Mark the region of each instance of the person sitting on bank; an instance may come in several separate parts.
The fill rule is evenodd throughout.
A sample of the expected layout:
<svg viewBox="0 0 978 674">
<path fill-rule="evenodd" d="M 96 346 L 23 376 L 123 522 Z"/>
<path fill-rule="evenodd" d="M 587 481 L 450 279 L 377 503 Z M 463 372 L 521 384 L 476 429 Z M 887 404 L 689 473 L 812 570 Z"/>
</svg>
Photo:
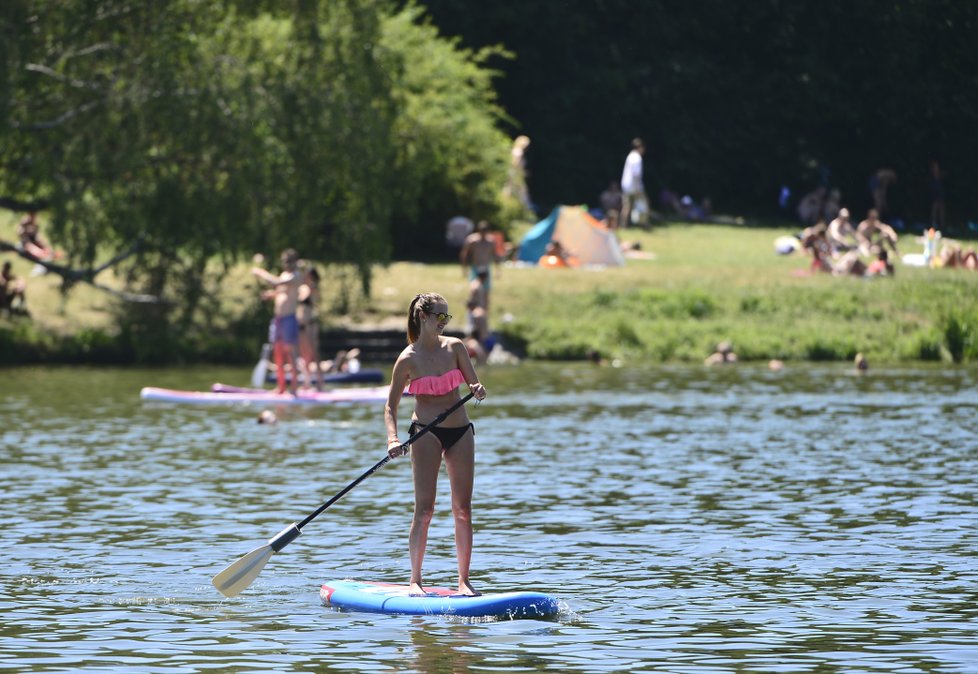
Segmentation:
<svg viewBox="0 0 978 674">
<path fill-rule="evenodd" d="M 850 275 L 855 276 L 864 276 L 867 270 L 867 266 L 860 258 L 857 250 L 850 250 L 835 257 L 832 263 L 832 274 L 838 276 Z"/>
<path fill-rule="evenodd" d="M 961 268 L 973 270 L 978 269 L 978 253 L 972 248 L 965 252 L 958 243 L 950 240 L 946 240 L 941 250 L 938 260 L 938 266 L 950 268 Z"/>
<path fill-rule="evenodd" d="M 573 266 L 577 266 L 577 260 L 567 251 L 563 247 L 558 240 L 554 239 L 547 244 L 544 254 L 539 261 L 539 265 L 548 268 L 564 268 Z"/>
<path fill-rule="evenodd" d="M 831 274 L 833 250 L 827 235 L 827 227 L 821 218 L 816 224 L 806 228 L 802 232 L 800 237 L 802 246 L 812 257 L 810 271 L 823 271 Z"/>
<path fill-rule="evenodd" d="M 608 187 L 600 195 L 599 199 L 602 210 L 606 216 L 613 210 L 616 214 L 616 223 L 617 221 L 617 215 L 620 214 L 623 204 L 623 194 L 618 180 L 611 180 Z"/>
<path fill-rule="evenodd" d="M 0 274 L 0 310 L 5 310 L 9 313 L 18 313 L 27 314 L 26 303 L 26 283 L 24 279 L 19 278 L 13 273 L 11 262 L 4 261 Z"/>
<path fill-rule="evenodd" d="M 828 237 L 824 224 L 820 223 L 803 231 L 802 236 L 802 247 L 812 255 L 811 271 L 821 271 L 835 275 L 849 275 L 862 276 L 868 267 L 859 257 L 859 251 L 854 249 L 843 251 L 834 250 Z"/>
<path fill-rule="evenodd" d="M 359 372 L 361 368 L 361 363 L 359 359 L 360 349 L 355 347 L 349 350 L 340 350 L 333 359 L 321 361 L 321 371 L 332 374 L 343 373 L 349 373 L 353 374 Z"/>
<path fill-rule="evenodd" d="M 57 256 L 54 250 L 44 240 L 40 233 L 39 224 L 36 218 L 36 213 L 30 211 L 18 223 L 16 230 L 21 249 L 32 257 L 38 260 L 51 260 Z"/>
<path fill-rule="evenodd" d="M 848 208 L 841 208 L 837 216 L 829 223 L 828 230 L 828 239 L 835 253 L 841 253 L 858 248 L 858 244 L 855 228 L 850 220 L 850 214 Z"/>
<path fill-rule="evenodd" d="M 871 262 L 867 267 L 865 274 L 867 276 L 892 276 L 894 272 L 894 268 L 892 264 L 889 260 L 887 251 L 881 247 L 877 254 L 877 259 Z"/>
<path fill-rule="evenodd" d="M 898 238 L 894 229 L 889 225 L 880 221 L 878 210 L 869 208 L 866 219 L 860 222 L 856 230 L 856 236 L 860 253 L 866 256 L 875 255 L 881 248 L 888 247 L 894 254 L 898 254 L 897 247 Z"/>
</svg>

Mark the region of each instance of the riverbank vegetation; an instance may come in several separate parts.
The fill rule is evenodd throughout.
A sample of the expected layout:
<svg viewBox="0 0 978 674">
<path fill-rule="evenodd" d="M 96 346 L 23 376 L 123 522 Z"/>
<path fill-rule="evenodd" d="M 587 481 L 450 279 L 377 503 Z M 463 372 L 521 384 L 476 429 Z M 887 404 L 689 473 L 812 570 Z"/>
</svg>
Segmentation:
<svg viewBox="0 0 978 674">
<path fill-rule="evenodd" d="M 978 273 L 959 269 L 927 269 L 897 265 L 894 277 L 869 279 L 807 274 L 809 259 L 801 254 L 775 255 L 773 240 L 793 229 L 672 223 L 655 227 L 651 232 L 628 230 L 621 237 L 639 243 L 649 259 L 628 259 L 624 268 L 586 269 L 551 269 L 502 266 L 493 277 L 491 325 L 507 344 L 537 359 L 583 359 L 592 351 L 628 362 L 701 361 L 721 341 L 730 341 L 742 360 L 850 360 L 860 351 L 873 362 L 939 361 L 965 363 L 978 361 Z M 108 295 L 80 287 L 64 302 L 55 279 L 44 276 L 29 279 L 30 318 L 0 318 L 0 342 L 6 363 L 29 361 L 163 362 L 204 360 L 230 362 L 252 362 L 263 338 L 267 314 L 246 264 L 209 275 L 209 304 L 197 316 L 193 329 L 153 335 L 138 332 Z M 371 295 L 363 295 L 351 269 L 338 264 L 324 267 L 323 327 L 403 327 L 407 304 L 415 293 L 430 290 L 445 294 L 456 317 L 454 327 L 463 327 L 467 279 L 456 261 L 432 263 L 400 262 L 374 268 Z M 916 251 L 912 235 L 901 238 L 903 250 Z"/>
<path fill-rule="evenodd" d="M 579 358 L 592 351 L 624 360 L 699 360 L 720 340 L 733 341 L 741 358 L 848 359 L 859 350 L 878 360 L 975 360 L 975 280 L 964 272 L 901 268 L 895 279 L 868 281 L 797 275 L 805 261 L 772 255 L 771 236 L 789 232 L 799 198 L 819 184 L 857 213 L 885 195 L 887 221 L 915 230 L 935 219 L 945 236 L 974 234 L 975 89 L 962 85 L 974 71 L 978 4 L 949 1 L 860 6 L 800 0 L 788 8 L 761 2 L 735 11 L 718 0 L 676 8 L 668 23 L 617 0 L 600 12 L 584 7 L 550 12 L 548 3 L 481 3 L 452 0 L 307 0 L 292 2 L 166 0 L 152 3 L 8 1 L 0 20 L 0 248 L 23 277 L 34 268 L 12 230 L 17 217 L 37 210 L 43 236 L 61 252 L 43 276 L 29 277 L 30 316 L 0 317 L 0 362 L 178 362 L 251 360 L 269 317 L 248 269 L 256 250 L 273 259 L 288 246 L 325 268 L 326 324 L 399 324 L 408 297 L 420 288 L 442 290 L 461 314 L 465 280 L 443 245 L 445 221 L 460 214 L 489 221 L 516 240 L 533 215 L 557 204 L 591 201 L 617 176 L 632 136 L 646 139 L 645 184 L 651 197 L 666 189 L 711 202 L 717 210 L 786 223 L 766 229 L 662 224 L 649 233 L 630 233 L 655 259 L 632 259 L 624 269 L 560 271 L 506 269 L 496 278 L 491 319 L 506 342 L 535 358 Z M 882 167 L 896 181 L 881 193 L 866 188 Z M 524 155 L 511 153 L 517 134 L 533 138 Z M 943 45 L 939 62 L 924 58 L 935 43 Z M 833 47 L 839 42 L 863 45 L 858 53 Z M 548 31 L 538 30 L 546 7 Z"/>
<path fill-rule="evenodd" d="M 126 308 L 128 324 L 139 318 L 148 338 L 171 330 L 192 331 L 198 312 L 210 310 L 211 276 L 251 258 L 254 251 L 294 247 L 305 256 L 352 268 L 364 292 L 369 292 L 371 270 L 397 253 L 424 252 L 442 241 L 444 220 L 459 213 L 505 223 L 527 211 L 501 191 L 509 176 L 511 139 L 502 128 L 508 116 L 497 104 L 489 58 L 510 58 L 501 47 L 469 50 L 438 34 L 417 5 L 351 0 L 314 0 L 299 3 L 199 2 L 192 0 L 121 4 L 110 0 L 55 4 L 15 0 L 0 20 L 0 175 L 0 206 L 15 217 L 38 210 L 43 234 L 65 254 L 56 272 L 70 285 L 92 281 L 92 269 L 108 261 L 139 305 Z M 6 237 L 0 247 L 16 255 L 16 238 Z"/>
</svg>

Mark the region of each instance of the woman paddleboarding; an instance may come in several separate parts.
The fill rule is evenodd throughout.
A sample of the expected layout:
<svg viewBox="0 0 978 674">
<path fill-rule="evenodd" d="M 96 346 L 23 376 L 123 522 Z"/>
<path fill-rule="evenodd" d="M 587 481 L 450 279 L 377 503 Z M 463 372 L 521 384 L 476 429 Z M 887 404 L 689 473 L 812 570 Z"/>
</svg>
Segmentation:
<svg viewBox="0 0 978 674">
<path fill-rule="evenodd" d="M 452 317 L 445 299 L 434 292 L 416 295 L 409 306 L 407 329 L 408 345 L 397 358 L 393 369 L 389 394 L 384 413 L 388 442 L 388 454 L 392 459 L 411 451 L 415 504 L 409 539 L 409 551 L 411 567 L 410 593 L 423 595 L 422 568 L 429 527 L 434 511 L 438 475 L 443 456 L 450 482 L 459 577 L 458 592 L 464 595 L 478 595 L 469 581 L 473 534 L 471 515 L 475 452 L 474 429 L 462 405 L 425 435 L 417 439 L 409 448 L 398 440 L 397 411 L 405 387 L 417 399 L 409 435 L 428 424 L 459 400 L 458 386 L 466 383 L 477 401 L 485 399 L 486 394 L 462 341 L 442 334 Z"/>
</svg>

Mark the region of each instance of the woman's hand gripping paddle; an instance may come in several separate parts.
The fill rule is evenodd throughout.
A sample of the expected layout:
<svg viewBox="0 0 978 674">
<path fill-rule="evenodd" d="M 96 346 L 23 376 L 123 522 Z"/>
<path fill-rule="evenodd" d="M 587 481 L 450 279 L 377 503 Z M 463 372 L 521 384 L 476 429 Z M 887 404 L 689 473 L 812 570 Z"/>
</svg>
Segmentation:
<svg viewBox="0 0 978 674">
<path fill-rule="evenodd" d="M 273 554 L 280 551 L 301 534 L 301 529 L 361 482 L 390 461 L 390 456 L 386 455 L 382 459 L 322 505 L 300 522 L 291 524 L 270 540 L 267 544 L 253 550 L 228 566 L 214 577 L 212 581 L 217 590 L 227 597 L 234 597 L 252 584 Z M 474 393 L 469 393 L 439 415 L 431 422 L 408 439 L 402 446 L 410 445 L 444 420 L 452 413 L 473 397 Z"/>
</svg>

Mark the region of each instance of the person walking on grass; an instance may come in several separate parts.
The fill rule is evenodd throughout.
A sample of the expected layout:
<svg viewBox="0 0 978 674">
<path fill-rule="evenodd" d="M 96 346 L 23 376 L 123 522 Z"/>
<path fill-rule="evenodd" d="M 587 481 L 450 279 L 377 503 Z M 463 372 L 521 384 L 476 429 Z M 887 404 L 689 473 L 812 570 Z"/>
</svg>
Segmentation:
<svg viewBox="0 0 978 674">
<path fill-rule="evenodd" d="M 618 223 L 620 227 L 627 227 L 635 225 L 646 226 L 648 214 L 648 202 L 645 191 L 643 172 L 643 157 L 645 153 L 645 146 L 641 138 L 633 138 L 631 145 L 631 149 L 626 158 L 620 182 L 622 193 L 622 206 Z"/>
<path fill-rule="evenodd" d="M 484 283 L 487 293 L 491 290 L 492 266 L 498 266 L 499 260 L 496 242 L 488 222 L 483 220 L 478 223 L 475 232 L 467 237 L 459 255 L 459 259 L 462 266 L 463 274 L 467 274 L 470 280 L 476 279 L 480 273 L 485 272 L 486 276 Z"/>
<path fill-rule="evenodd" d="M 409 552 L 411 568 L 410 589 L 411 594 L 424 594 L 422 570 L 429 528 L 434 511 L 437 480 L 443 458 L 451 486 L 451 502 L 455 528 L 459 593 L 471 596 L 480 594 L 470 584 L 469 573 L 473 543 L 473 531 L 471 513 L 475 456 L 474 427 L 469 421 L 465 408 L 461 406 L 427 434 L 419 438 L 409 447 L 402 444 L 398 436 L 397 421 L 398 409 L 405 387 L 416 399 L 409 435 L 413 435 L 460 399 L 458 387 L 465 383 L 478 401 L 486 398 L 486 390 L 480 382 L 464 344 L 457 338 L 445 336 L 443 332 L 452 317 L 445 299 L 440 294 L 424 293 L 415 296 L 410 304 L 407 325 L 408 346 L 402 351 L 394 364 L 388 398 L 384 410 L 389 456 L 395 458 L 411 452 L 415 504 L 409 539 Z"/>
</svg>

